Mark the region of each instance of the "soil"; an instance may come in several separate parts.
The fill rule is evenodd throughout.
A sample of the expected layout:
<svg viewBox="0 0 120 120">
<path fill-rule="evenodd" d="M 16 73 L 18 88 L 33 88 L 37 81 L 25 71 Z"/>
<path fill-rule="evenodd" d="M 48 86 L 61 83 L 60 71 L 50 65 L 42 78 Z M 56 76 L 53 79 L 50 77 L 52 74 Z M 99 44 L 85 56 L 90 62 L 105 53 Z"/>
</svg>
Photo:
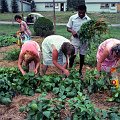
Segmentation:
<svg viewBox="0 0 120 120">
<path fill-rule="evenodd" d="M 33 96 L 27 96 L 21 95 L 17 96 L 14 98 L 13 99 L 12 104 L 9 105 L 11 106 L 0 105 L 0 120 L 24 120 L 26 118 L 27 114 L 26 112 L 21 112 L 23 113 L 19 112 L 20 105 L 21 106 L 26 105 L 31 101 L 34 99 L 35 99 L 41 94 L 36 94 Z M 117 106 L 120 104 L 113 102 L 106 102 L 107 97 L 108 99 L 109 94 L 107 93 L 94 93 L 90 95 L 90 98 L 95 107 L 102 109 L 108 109 L 108 108 Z M 19 45 L 18 47 L 15 43 L 15 45 L 13 45 L 6 47 L 1 47 L 0 50 L 0 67 L 13 67 L 17 66 L 17 62 L 19 61 L 11 61 L 3 60 L 4 54 L 5 52 L 9 51 L 14 48 L 19 48 Z M 59 75 L 60 71 L 55 67 L 49 67 L 46 74 L 49 74 L 58 73 Z M 61 110 L 61 115 L 62 113 L 64 117 L 67 114 L 65 113 L 70 114 L 68 108 L 65 112 L 65 110 Z M 40 43 L 41 43 L 42 39 L 40 38 L 34 38 L 34 40 Z M 50 93 L 46 96 L 49 98 L 50 98 L 54 97 L 52 93 Z M 86 69 L 91 69 L 91 68 L 87 66 L 87 67 L 85 66 L 83 70 L 85 73 Z M 75 68 L 78 69 L 78 66 Z"/>
</svg>

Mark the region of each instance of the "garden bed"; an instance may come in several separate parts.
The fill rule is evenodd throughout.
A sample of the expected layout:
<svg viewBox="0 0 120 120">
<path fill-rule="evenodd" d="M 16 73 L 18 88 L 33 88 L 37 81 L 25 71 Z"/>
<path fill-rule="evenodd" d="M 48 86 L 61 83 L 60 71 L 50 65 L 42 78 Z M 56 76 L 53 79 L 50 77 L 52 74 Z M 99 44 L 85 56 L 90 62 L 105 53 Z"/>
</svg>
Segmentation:
<svg viewBox="0 0 120 120">
<path fill-rule="evenodd" d="M 19 110 L 20 107 L 26 105 L 33 100 L 38 98 L 39 95 L 40 97 L 40 93 L 35 93 L 35 95 L 33 96 L 29 96 L 21 95 L 19 94 L 14 97 L 11 104 L 7 106 L 5 105 L 0 105 L 0 120 L 22 120 L 26 118 L 27 116 L 27 112 L 25 112 L 25 111 L 21 113 Z M 89 96 L 91 101 L 94 105 L 95 107 L 100 109 L 103 110 L 107 110 L 112 107 L 118 107 L 119 105 L 119 103 L 115 102 L 107 102 L 106 99 L 110 97 L 110 95 L 109 91 L 107 92 L 101 92 L 93 93 L 90 95 Z M 1 53 L 0 54 L 0 58 L 1 58 L 0 62 L 0 66 L 3 67 L 17 67 L 17 61 L 10 61 L 4 60 L 2 59 L 4 55 L 5 52 L 9 51 L 13 48 L 20 48 L 16 45 L 10 45 L 12 46 L 5 47 L 1 47 L 0 50 Z M 70 114 L 69 107 L 66 107 L 66 110 L 61 110 L 61 120 L 65 120 L 63 119 Z M 49 67 L 49 68 L 47 72 L 48 75 L 56 73 L 60 73 L 60 72 L 57 68 L 53 67 Z M 51 92 L 47 94 L 47 98 L 50 99 L 55 97 L 55 95 Z M 85 66 L 83 70 L 85 74 L 86 69 L 87 70 L 91 70 L 92 69 L 88 66 Z M 40 38 L 34 38 L 35 41 L 39 41 Z M 76 71 L 79 67 L 79 66 L 78 64 L 76 67 Z M 1 54 L 2 52 L 4 54 Z"/>
</svg>

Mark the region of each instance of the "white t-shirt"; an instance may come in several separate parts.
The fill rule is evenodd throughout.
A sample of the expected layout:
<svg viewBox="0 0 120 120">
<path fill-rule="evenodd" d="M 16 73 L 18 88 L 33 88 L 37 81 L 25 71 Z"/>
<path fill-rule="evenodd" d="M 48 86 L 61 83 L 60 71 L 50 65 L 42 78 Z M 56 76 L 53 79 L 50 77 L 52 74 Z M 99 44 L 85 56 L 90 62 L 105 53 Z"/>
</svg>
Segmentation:
<svg viewBox="0 0 120 120">
<path fill-rule="evenodd" d="M 78 15 L 78 13 L 74 15 L 73 15 L 70 17 L 68 22 L 67 25 L 68 28 L 73 28 L 71 29 L 77 32 L 79 31 L 81 26 L 82 26 L 82 24 L 90 20 L 91 20 L 86 14 L 84 18 L 83 16 L 82 20 Z"/>
<path fill-rule="evenodd" d="M 53 65 L 52 60 L 52 52 L 53 50 L 52 45 L 54 45 L 58 52 L 58 62 L 59 64 L 63 64 L 63 60 L 65 56 L 64 55 L 62 51 L 61 52 L 61 47 L 64 42 L 71 42 L 69 40 L 62 36 L 58 35 L 51 35 L 47 37 L 46 37 L 42 43 L 42 47 L 43 59 L 43 64 L 48 65 Z"/>
</svg>

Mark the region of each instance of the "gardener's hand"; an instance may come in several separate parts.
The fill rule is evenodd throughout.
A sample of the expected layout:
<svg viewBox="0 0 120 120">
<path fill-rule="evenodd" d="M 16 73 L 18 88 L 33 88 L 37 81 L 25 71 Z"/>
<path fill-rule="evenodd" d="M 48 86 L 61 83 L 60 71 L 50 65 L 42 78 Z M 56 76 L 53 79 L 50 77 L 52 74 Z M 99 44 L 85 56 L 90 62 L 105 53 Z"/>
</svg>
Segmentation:
<svg viewBox="0 0 120 120">
<path fill-rule="evenodd" d="M 20 33 L 20 31 L 17 31 L 16 34 L 19 35 Z"/>
<path fill-rule="evenodd" d="M 27 73 L 24 71 L 22 71 L 22 75 L 25 75 Z"/>
<path fill-rule="evenodd" d="M 69 70 L 66 69 L 63 71 L 66 76 L 68 77 L 70 73 Z"/>
<path fill-rule="evenodd" d="M 76 38 L 78 38 L 78 36 L 77 32 L 73 30 L 72 33 L 72 35 Z"/>
<path fill-rule="evenodd" d="M 34 73 L 37 74 L 38 72 L 38 70 L 36 69 L 34 69 Z"/>
</svg>

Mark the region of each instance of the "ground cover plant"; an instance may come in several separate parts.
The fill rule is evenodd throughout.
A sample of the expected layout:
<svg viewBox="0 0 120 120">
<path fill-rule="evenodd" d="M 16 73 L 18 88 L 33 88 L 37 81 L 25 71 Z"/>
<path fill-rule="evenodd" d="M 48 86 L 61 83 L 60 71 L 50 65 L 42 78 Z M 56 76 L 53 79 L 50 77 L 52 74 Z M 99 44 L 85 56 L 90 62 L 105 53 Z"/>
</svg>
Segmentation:
<svg viewBox="0 0 120 120">
<path fill-rule="evenodd" d="M 13 61 L 18 60 L 19 55 L 20 51 L 20 49 L 14 49 L 16 48 L 12 49 L 12 50 L 5 53 L 4 52 L 5 56 L 3 59 Z"/>
<path fill-rule="evenodd" d="M 86 71 L 86 76 L 85 81 L 83 81 L 79 80 L 78 74 L 79 74 L 77 70 L 73 69 L 71 71 L 71 75 L 67 78 L 64 80 L 62 80 L 63 76 L 54 74 L 52 75 L 47 75 L 38 77 L 33 74 L 34 73 L 29 73 L 24 76 L 21 75 L 17 68 L 1 68 L 0 71 L 0 84 L 1 82 L 0 89 L 0 103 L 7 105 L 8 105 L 12 102 L 12 98 L 20 94 L 30 95 L 34 95 L 35 92 L 42 93 L 38 99 L 34 100 L 27 105 L 25 106 L 20 107 L 20 111 L 22 112 L 24 111 L 28 112 L 27 119 L 30 120 L 37 120 L 39 119 L 44 120 L 42 119 L 51 120 L 58 119 L 63 116 L 61 116 L 61 110 L 65 110 L 67 105 L 68 107 L 69 113 L 67 113 L 64 119 L 70 119 L 77 120 L 75 119 L 81 120 L 79 119 L 83 120 L 85 118 L 87 120 L 102 120 L 100 119 L 106 120 L 106 118 L 110 118 L 110 120 L 113 120 L 114 117 L 116 120 L 120 119 L 120 114 L 118 111 L 120 108 L 116 106 L 116 113 L 113 109 L 109 110 L 110 109 L 102 111 L 94 107 L 90 100 L 88 95 L 94 93 L 92 92 L 104 91 L 110 88 L 106 85 L 105 87 L 104 74 L 99 80 L 95 80 L 94 76 L 95 74 L 95 70 L 91 70 L 87 72 Z M 50 99 L 46 98 L 47 93 L 51 91 L 54 95 L 55 96 Z M 120 92 L 119 90 L 117 98 L 120 99 Z M 36 86 L 38 81 L 42 83 L 38 86 Z"/>
<path fill-rule="evenodd" d="M 0 47 L 3 47 L 11 45 L 16 43 L 16 38 L 12 36 L 4 35 L 0 35 Z"/>
<path fill-rule="evenodd" d="M 0 114 L 1 120 L 3 117 L 3 113 L 7 113 L 8 109 L 11 115 L 12 114 L 11 109 L 14 108 L 13 112 L 17 111 L 14 104 L 14 99 L 19 96 L 22 98 L 23 95 L 30 96 L 34 97 L 37 93 L 39 95 L 33 100 L 26 102 L 27 100 L 23 98 L 23 100 L 15 103 L 20 105 L 16 107 L 19 109 L 19 115 L 23 116 L 22 119 L 35 120 L 60 120 L 58 119 L 65 120 L 120 120 L 120 105 L 119 107 L 120 99 L 120 87 L 117 89 L 109 83 L 105 73 L 101 73 L 101 78 L 95 80 L 96 68 L 95 70 L 96 60 L 96 54 L 97 48 L 99 44 L 98 41 L 102 42 L 106 39 L 112 37 L 120 39 L 120 33 L 119 35 L 120 29 L 118 28 L 110 28 L 107 34 L 102 36 L 94 42 L 90 43 L 90 48 L 86 57 L 86 63 L 90 65 L 89 70 L 86 66 L 86 70 L 84 72 L 85 76 L 84 81 L 80 80 L 79 73 L 77 69 L 78 65 L 76 63 L 71 71 L 70 69 L 71 75 L 63 81 L 64 75 L 52 74 L 41 76 L 36 76 L 31 72 L 23 76 L 20 72 L 17 67 L 4 68 L 3 69 L 1 65 L 0 72 Z M 70 39 L 70 33 L 66 32 L 66 26 L 57 26 L 56 33 L 64 36 Z M 91 100 L 91 95 L 95 94 L 95 99 L 99 103 L 96 104 Z M 109 105 L 105 108 L 100 108 L 101 106 L 98 99 L 102 100 L 103 106 Z M 8 55 L 10 54 L 14 56 L 11 52 L 16 54 L 17 51 L 15 50 L 12 52 L 10 47 Z M 37 38 L 39 44 L 45 38 Z M 11 33 L 10 29 L 4 29 L 4 32 Z M 13 117 L 9 117 L 4 116 L 4 118 L 9 119 L 14 119 Z M 6 25 L 2 25 L 6 27 L 11 28 L 13 26 Z M 14 28 L 15 32 L 18 28 L 17 24 Z M 97 94 L 100 94 L 100 97 L 96 97 Z M 46 96 L 50 94 L 51 95 L 49 98 Z M 25 104 L 23 106 L 22 103 L 24 100 Z M 40 84 L 38 86 L 37 84 L 40 80 Z M 106 98 L 101 98 L 106 95 Z M 98 104 L 100 107 L 95 107 Z M 1 52 L 2 51 L 3 47 L 1 47 Z M 19 119 L 17 115 L 17 119 Z M 35 38 L 32 39 L 35 40 Z M 15 64 L 12 65 L 15 66 Z M 90 66 L 93 65 L 93 67 Z M 109 94 L 106 93 L 109 92 Z"/>
</svg>

